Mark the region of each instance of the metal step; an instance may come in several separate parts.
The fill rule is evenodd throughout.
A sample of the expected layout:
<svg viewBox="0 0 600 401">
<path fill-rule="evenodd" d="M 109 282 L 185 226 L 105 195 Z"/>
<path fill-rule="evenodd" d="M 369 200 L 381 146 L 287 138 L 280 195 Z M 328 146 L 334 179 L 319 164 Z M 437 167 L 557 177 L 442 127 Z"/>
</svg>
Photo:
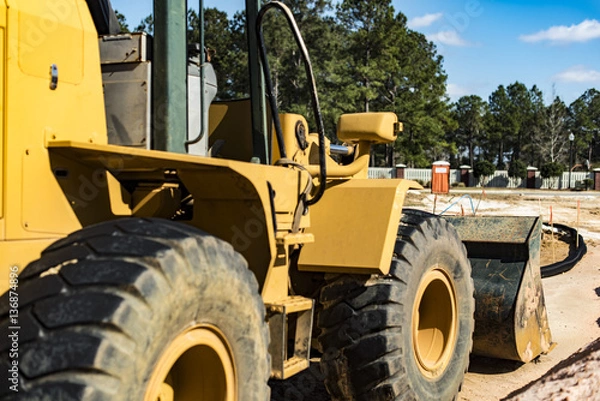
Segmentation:
<svg viewBox="0 0 600 401">
<path fill-rule="evenodd" d="M 284 380 L 308 368 L 310 364 L 310 352 L 312 328 L 314 309 L 314 300 L 298 296 L 291 296 L 279 302 L 266 305 L 271 339 L 269 350 L 272 363 L 271 375 L 273 379 Z M 291 329 L 295 331 L 290 333 Z"/>
</svg>

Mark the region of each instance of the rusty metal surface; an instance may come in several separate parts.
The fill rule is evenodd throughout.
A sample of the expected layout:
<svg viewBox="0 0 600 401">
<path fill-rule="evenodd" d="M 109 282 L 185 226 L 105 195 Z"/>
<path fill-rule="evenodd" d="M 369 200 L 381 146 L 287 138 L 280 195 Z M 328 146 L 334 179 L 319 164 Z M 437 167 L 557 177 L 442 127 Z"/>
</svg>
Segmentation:
<svg viewBox="0 0 600 401">
<path fill-rule="evenodd" d="M 474 281 L 476 305 L 473 354 L 528 362 L 545 352 L 550 350 L 552 342 L 546 311 L 540 272 L 539 257 L 541 234 L 541 223 L 538 217 L 514 217 L 447 217 L 457 230 L 466 247 L 472 267 L 472 276 Z"/>
</svg>

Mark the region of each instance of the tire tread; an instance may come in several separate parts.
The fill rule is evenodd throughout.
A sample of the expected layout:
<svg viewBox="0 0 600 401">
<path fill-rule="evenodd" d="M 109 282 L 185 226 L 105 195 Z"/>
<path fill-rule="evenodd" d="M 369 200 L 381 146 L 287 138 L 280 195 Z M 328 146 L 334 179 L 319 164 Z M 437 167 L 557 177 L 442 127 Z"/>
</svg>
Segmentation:
<svg viewBox="0 0 600 401">
<path fill-rule="evenodd" d="M 323 287 L 320 298 L 323 308 L 317 323 L 321 331 L 319 338 L 320 345 L 324 352 L 321 363 L 327 389 L 335 400 L 354 401 L 362 400 L 377 401 L 419 399 L 407 376 L 407 368 L 403 364 L 402 356 L 411 350 L 402 348 L 402 336 L 407 335 L 402 325 L 402 316 L 407 308 L 412 308 L 412 304 L 404 305 L 404 295 L 408 289 L 407 279 L 415 268 L 413 262 L 420 252 L 420 247 L 427 245 L 428 235 L 435 238 L 446 237 L 452 246 L 459 250 L 459 254 L 466 260 L 466 249 L 457 235 L 447 236 L 454 230 L 449 223 L 424 212 L 405 209 L 398 230 L 389 274 L 368 276 L 350 275 L 326 276 L 327 284 Z M 468 351 L 462 362 L 466 371 L 472 343 L 469 339 Z M 471 295 L 470 306 L 474 311 L 474 300 Z M 474 325 L 472 315 L 469 324 Z M 455 390 L 459 392 L 460 382 Z"/>
<path fill-rule="evenodd" d="M 147 345 L 139 342 L 141 338 L 149 338 L 148 328 L 155 317 L 154 311 L 164 311 L 163 299 L 170 294 L 176 299 L 176 288 L 187 280 L 200 295 L 210 277 L 202 276 L 211 262 L 219 263 L 238 276 L 237 286 L 253 296 L 246 303 L 253 316 L 261 316 L 260 338 L 253 338 L 251 333 L 239 333 L 238 340 L 252 347 L 268 347 L 269 334 L 264 323 L 265 312 L 256 279 L 243 258 L 230 245 L 194 228 L 163 220 L 128 218 L 85 228 L 62 239 L 47 248 L 40 259 L 31 263 L 20 275 L 20 365 L 21 395 L 30 400 L 66 400 L 89 401 L 128 400 L 131 395 L 115 390 L 132 379 L 131 375 L 139 374 L 139 362 L 135 355 Z M 253 375 L 264 379 L 262 392 L 269 392 L 266 383 L 271 371 L 268 356 L 255 365 Z M 8 307 L 1 301 L 0 328 L 8 327 Z M 0 355 L 6 354 L 10 345 L 4 337 L 0 342 Z"/>
</svg>

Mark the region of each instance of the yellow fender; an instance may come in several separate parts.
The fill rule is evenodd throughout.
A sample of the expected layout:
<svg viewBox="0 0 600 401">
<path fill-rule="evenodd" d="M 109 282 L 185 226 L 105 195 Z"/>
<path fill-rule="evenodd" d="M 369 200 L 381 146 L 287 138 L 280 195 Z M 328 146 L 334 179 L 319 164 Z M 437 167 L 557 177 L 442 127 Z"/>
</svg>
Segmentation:
<svg viewBox="0 0 600 401">
<path fill-rule="evenodd" d="M 388 274 L 406 192 L 411 188 L 421 189 L 420 185 L 414 181 L 397 179 L 385 180 L 353 179 L 335 182 L 328 187 L 322 200 L 311 208 L 311 226 L 306 230 L 314 235 L 315 242 L 304 246 L 299 261 L 299 270 L 306 271 L 339 273 Z"/>
</svg>

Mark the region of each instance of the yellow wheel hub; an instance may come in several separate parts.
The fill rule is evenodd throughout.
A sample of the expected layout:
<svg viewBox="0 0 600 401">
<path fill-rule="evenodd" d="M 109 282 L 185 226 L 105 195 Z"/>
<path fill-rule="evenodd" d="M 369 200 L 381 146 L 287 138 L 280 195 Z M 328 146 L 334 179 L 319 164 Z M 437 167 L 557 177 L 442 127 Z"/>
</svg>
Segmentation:
<svg viewBox="0 0 600 401">
<path fill-rule="evenodd" d="M 229 345 L 224 336 L 216 327 L 203 325 L 194 327 L 183 332 L 171 342 L 160 358 L 153 372 L 146 390 L 144 401 L 189 401 L 193 400 L 212 401 L 234 401 L 238 400 L 237 387 L 237 380 L 234 359 Z"/>
<path fill-rule="evenodd" d="M 453 355 L 456 342 L 458 327 L 458 320 L 456 296 L 455 290 L 450 280 L 444 271 L 435 266 L 423 276 L 418 288 L 413 308 L 412 331 L 413 349 L 418 366 L 425 377 L 432 379 L 436 378 L 443 374 Z"/>
</svg>

